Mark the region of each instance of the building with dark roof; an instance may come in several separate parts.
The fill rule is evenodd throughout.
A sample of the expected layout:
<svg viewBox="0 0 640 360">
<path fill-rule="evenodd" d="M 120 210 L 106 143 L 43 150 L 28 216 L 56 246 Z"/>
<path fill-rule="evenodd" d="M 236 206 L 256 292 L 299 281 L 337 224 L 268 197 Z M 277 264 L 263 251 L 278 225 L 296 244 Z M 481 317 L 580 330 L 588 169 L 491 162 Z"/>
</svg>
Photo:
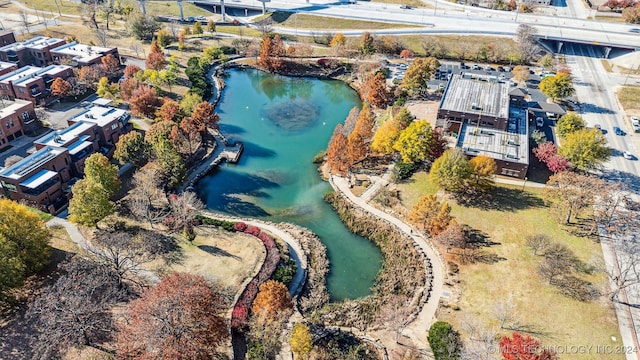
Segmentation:
<svg viewBox="0 0 640 360">
<path fill-rule="evenodd" d="M 527 111 L 520 106 L 519 94 L 510 95 L 510 87 L 508 83 L 494 76 L 482 75 L 467 73 L 453 75 L 446 88 L 438 110 L 437 121 L 437 126 L 444 127 L 456 137 L 456 146 L 460 148 L 469 156 L 485 155 L 495 159 L 498 169 L 497 174 L 523 179 L 526 175 L 529 161 L 528 126 Z"/>
</svg>

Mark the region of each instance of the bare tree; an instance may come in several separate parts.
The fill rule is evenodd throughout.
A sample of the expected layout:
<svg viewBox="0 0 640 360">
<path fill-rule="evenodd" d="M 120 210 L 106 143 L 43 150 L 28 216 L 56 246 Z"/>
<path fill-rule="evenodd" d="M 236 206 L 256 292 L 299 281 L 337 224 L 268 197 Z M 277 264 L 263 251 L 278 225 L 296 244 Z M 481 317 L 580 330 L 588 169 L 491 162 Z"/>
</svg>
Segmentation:
<svg viewBox="0 0 640 360">
<path fill-rule="evenodd" d="M 140 58 L 140 52 L 142 52 L 144 58 L 144 50 L 142 46 L 137 42 L 135 42 L 130 45 L 130 49 L 135 52 L 136 56 L 136 58 Z"/>
<path fill-rule="evenodd" d="M 550 246 L 551 240 L 549 236 L 544 234 L 536 234 L 527 236 L 525 240 L 525 244 L 532 250 L 534 255 L 539 255 L 539 252 L 542 253 Z"/>
<path fill-rule="evenodd" d="M 114 329 L 111 313 L 112 306 L 125 298 L 125 292 L 118 287 L 114 277 L 102 266 L 86 259 L 76 258 L 63 266 L 64 274 L 52 285 L 44 289 L 40 295 L 29 305 L 28 317 L 34 319 L 36 324 L 35 328 L 39 330 L 38 340 L 35 348 L 38 358 L 56 358 L 58 354 L 73 346 L 89 345 L 97 347 L 105 341 L 110 339 Z"/>
<path fill-rule="evenodd" d="M 494 305 L 494 313 L 500 325 L 500 329 L 504 330 L 506 329 L 513 330 L 519 327 L 518 319 L 518 314 L 516 309 L 516 305 L 513 300 L 512 294 L 510 294 L 506 301 L 502 299 Z"/>
<path fill-rule="evenodd" d="M 26 31 L 30 33 L 29 24 L 29 17 L 28 13 L 24 10 L 21 10 L 19 14 L 23 26 L 25 27 Z"/>
<path fill-rule="evenodd" d="M 151 166 L 145 166 L 136 172 L 133 176 L 133 183 L 134 187 L 130 192 L 127 201 L 128 208 L 131 212 L 138 220 L 147 222 L 152 226 L 167 215 L 166 207 L 167 201 L 165 196 L 160 186 L 160 175 L 156 168 Z"/>
<path fill-rule="evenodd" d="M 25 158 L 21 157 L 23 156 L 16 155 L 12 155 L 7 158 L 6 158 L 4 163 L 4 167 L 9 167 Z"/>
<path fill-rule="evenodd" d="M 82 13 L 84 17 L 88 18 L 87 22 L 89 23 L 89 27 L 95 30 L 99 28 L 97 19 L 98 11 L 100 10 L 101 0 L 84 0 L 83 3 Z"/>
<path fill-rule="evenodd" d="M 193 229 L 198 212 L 204 208 L 204 205 L 193 192 L 184 192 L 179 195 L 173 194 L 169 195 L 169 203 L 171 214 L 172 222 L 170 225 L 172 229 L 181 229 L 185 237 L 190 241 L 194 239 L 195 235 Z"/>
<path fill-rule="evenodd" d="M 406 297 L 400 296 L 392 296 L 382 309 L 381 311 L 380 320 L 386 324 L 389 329 L 393 331 L 395 341 L 397 342 L 403 330 L 406 326 L 409 320 L 409 316 L 413 308 Z"/>
<path fill-rule="evenodd" d="M 105 20 L 106 24 L 106 30 L 110 30 L 109 29 L 110 18 L 112 14 L 116 13 L 117 9 L 114 5 L 114 1 L 112 0 L 103 0 L 101 5 L 99 6 L 98 10 L 101 16 Z"/>
<path fill-rule="evenodd" d="M 267 17 L 255 23 L 256 26 L 259 31 L 263 34 L 267 34 L 272 32 L 275 22 L 272 18 L 273 17 Z"/>
<path fill-rule="evenodd" d="M 44 108 L 36 108 L 35 111 L 35 115 L 41 126 L 52 126 L 49 122 L 50 115 L 49 114 Z"/>
<path fill-rule="evenodd" d="M 557 243 L 551 243 L 543 253 L 544 259 L 538 266 L 538 272 L 547 282 L 552 283 L 557 277 L 570 274 L 577 260 L 574 253 L 567 247 L 563 244 Z"/>
<path fill-rule="evenodd" d="M 495 359 L 496 354 L 498 333 L 497 329 L 493 327 L 487 327 L 476 317 L 466 316 L 462 318 L 461 325 L 465 329 L 469 336 L 464 345 L 462 356 L 463 359 L 483 360 L 491 360 Z"/>
<path fill-rule="evenodd" d="M 610 301 L 616 300 L 621 291 L 635 285 L 640 284 L 640 245 L 627 241 L 619 241 L 619 244 L 615 244 L 617 259 L 611 267 L 607 267 L 605 263 L 600 259 L 595 262 L 594 267 L 606 274 L 610 282 L 610 291 L 605 291 L 609 296 Z"/>
<path fill-rule="evenodd" d="M 516 35 L 516 41 L 518 45 L 520 52 L 521 58 L 523 62 L 527 63 L 532 61 L 536 53 L 539 52 L 540 48 L 537 44 L 535 37 L 537 33 L 536 29 L 530 25 L 522 24 L 518 28 Z"/>
<path fill-rule="evenodd" d="M 107 29 L 103 28 L 97 28 L 95 31 L 95 35 L 97 39 L 98 44 L 103 47 L 107 47 L 108 45 L 109 36 L 107 32 Z"/>
<path fill-rule="evenodd" d="M 174 20 L 175 21 L 171 21 L 168 26 L 168 29 L 173 39 L 177 39 L 180 31 L 179 23 L 178 22 Z"/>
</svg>

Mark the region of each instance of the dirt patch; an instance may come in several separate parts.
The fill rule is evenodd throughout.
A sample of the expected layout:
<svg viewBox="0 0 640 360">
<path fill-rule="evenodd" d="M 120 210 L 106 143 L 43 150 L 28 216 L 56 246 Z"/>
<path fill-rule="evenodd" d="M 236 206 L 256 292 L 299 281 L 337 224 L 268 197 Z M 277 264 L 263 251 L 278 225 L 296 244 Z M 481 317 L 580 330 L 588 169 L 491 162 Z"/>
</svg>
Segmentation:
<svg viewBox="0 0 640 360">
<path fill-rule="evenodd" d="M 406 103 L 405 106 L 416 118 L 416 119 L 429 121 L 430 125 L 434 128 L 436 123 L 437 114 L 439 102 L 435 101 L 413 100 Z"/>
</svg>

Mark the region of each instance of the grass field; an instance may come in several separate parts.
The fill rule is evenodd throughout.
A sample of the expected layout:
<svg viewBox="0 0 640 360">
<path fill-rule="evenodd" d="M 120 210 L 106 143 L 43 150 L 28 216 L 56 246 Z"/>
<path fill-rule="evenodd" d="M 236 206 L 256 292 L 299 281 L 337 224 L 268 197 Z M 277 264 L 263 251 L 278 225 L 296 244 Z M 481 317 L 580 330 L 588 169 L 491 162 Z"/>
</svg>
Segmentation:
<svg viewBox="0 0 640 360">
<path fill-rule="evenodd" d="M 618 89 L 616 94 L 621 104 L 625 111 L 629 112 L 631 110 L 632 111 L 640 112 L 640 86 L 624 86 Z"/>
<path fill-rule="evenodd" d="M 602 258 L 600 245 L 592 240 L 571 235 L 554 221 L 541 198 L 540 189 L 530 189 L 523 193 L 519 187 L 501 187 L 497 210 L 483 210 L 476 208 L 460 206 L 451 201 L 452 213 L 460 224 L 467 225 L 487 236 L 492 245 L 484 249 L 498 262 L 462 265 L 457 276 L 460 299 L 450 307 L 441 309 L 437 318 L 451 323 L 460 331 L 463 317 L 470 315 L 479 319 L 486 325 L 497 326 L 494 312 L 495 304 L 512 296 L 516 307 L 518 321 L 540 332 L 535 336 L 541 338 L 543 345 L 621 345 L 620 341 L 614 343 L 610 337 L 620 338 L 614 311 L 605 298 L 592 302 L 580 302 L 560 294 L 559 290 L 543 281 L 537 274 L 537 266 L 541 258 L 534 255 L 524 244 L 525 236 L 540 233 L 550 235 L 553 240 L 567 245 L 582 262 L 590 263 L 596 258 Z M 408 184 L 400 186 L 402 203 L 409 209 L 416 202 L 419 194 L 436 192 L 425 173 L 417 173 Z M 587 355 L 561 355 L 560 359 L 624 359 L 621 355 L 593 354 Z M 606 279 L 603 274 L 589 275 L 580 274 L 580 277 L 597 285 L 605 284 Z M 507 335 L 511 331 L 500 331 L 500 335 Z"/>
<path fill-rule="evenodd" d="M 278 11 L 271 14 L 271 18 L 280 26 L 302 29 L 342 30 L 347 29 L 382 29 L 399 28 L 416 27 L 410 25 L 381 22 L 366 21 L 319 16 Z"/>
<path fill-rule="evenodd" d="M 374 0 L 371 2 L 378 2 L 392 4 L 402 4 L 407 5 L 414 6 L 418 8 L 433 8 L 433 6 L 429 4 L 424 3 L 418 0 Z"/>
</svg>

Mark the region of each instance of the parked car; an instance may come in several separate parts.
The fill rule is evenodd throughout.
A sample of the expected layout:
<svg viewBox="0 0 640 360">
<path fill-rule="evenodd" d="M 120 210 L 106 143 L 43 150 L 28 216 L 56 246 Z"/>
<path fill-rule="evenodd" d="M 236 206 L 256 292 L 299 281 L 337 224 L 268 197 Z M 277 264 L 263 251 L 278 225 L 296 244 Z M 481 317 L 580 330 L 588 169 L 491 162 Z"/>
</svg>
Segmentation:
<svg viewBox="0 0 640 360">
<path fill-rule="evenodd" d="M 486 65 L 485 68 L 486 71 L 490 71 L 495 70 L 490 66 L 492 65 Z"/>
<path fill-rule="evenodd" d="M 474 64 L 473 66 L 473 70 L 480 70 L 480 66 L 478 64 Z"/>
<path fill-rule="evenodd" d="M 615 134 L 621 136 L 625 135 L 624 131 L 620 128 L 618 126 L 614 126 L 613 129 Z"/>
<path fill-rule="evenodd" d="M 542 127 L 544 124 L 544 119 L 541 117 L 537 117 L 536 120 L 536 126 L 538 127 Z"/>
<path fill-rule="evenodd" d="M 596 129 L 602 133 L 604 134 L 604 130 L 603 132 L 602 128 L 600 124 L 595 124 L 594 127 Z"/>
<path fill-rule="evenodd" d="M 634 156 L 628 151 L 623 151 L 622 155 L 623 155 L 624 158 L 630 160 L 634 159 Z"/>
<path fill-rule="evenodd" d="M 629 30 L 629 32 L 636 33 L 640 33 L 640 28 L 633 28 Z"/>
<path fill-rule="evenodd" d="M 633 127 L 634 132 L 640 132 L 640 121 L 637 116 L 631 116 L 632 127 Z"/>
<path fill-rule="evenodd" d="M 497 69 L 497 71 L 501 72 L 505 72 L 505 68 L 501 66 L 498 66 Z"/>
<path fill-rule="evenodd" d="M 195 20 L 195 18 L 193 17 L 188 17 L 187 20 L 189 22 L 194 22 Z"/>
<path fill-rule="evenodd" d="M 408 5 L 404 4 L 399 7 L 402 9 L 412 9 L 415 7 Z"/>
</svg>

